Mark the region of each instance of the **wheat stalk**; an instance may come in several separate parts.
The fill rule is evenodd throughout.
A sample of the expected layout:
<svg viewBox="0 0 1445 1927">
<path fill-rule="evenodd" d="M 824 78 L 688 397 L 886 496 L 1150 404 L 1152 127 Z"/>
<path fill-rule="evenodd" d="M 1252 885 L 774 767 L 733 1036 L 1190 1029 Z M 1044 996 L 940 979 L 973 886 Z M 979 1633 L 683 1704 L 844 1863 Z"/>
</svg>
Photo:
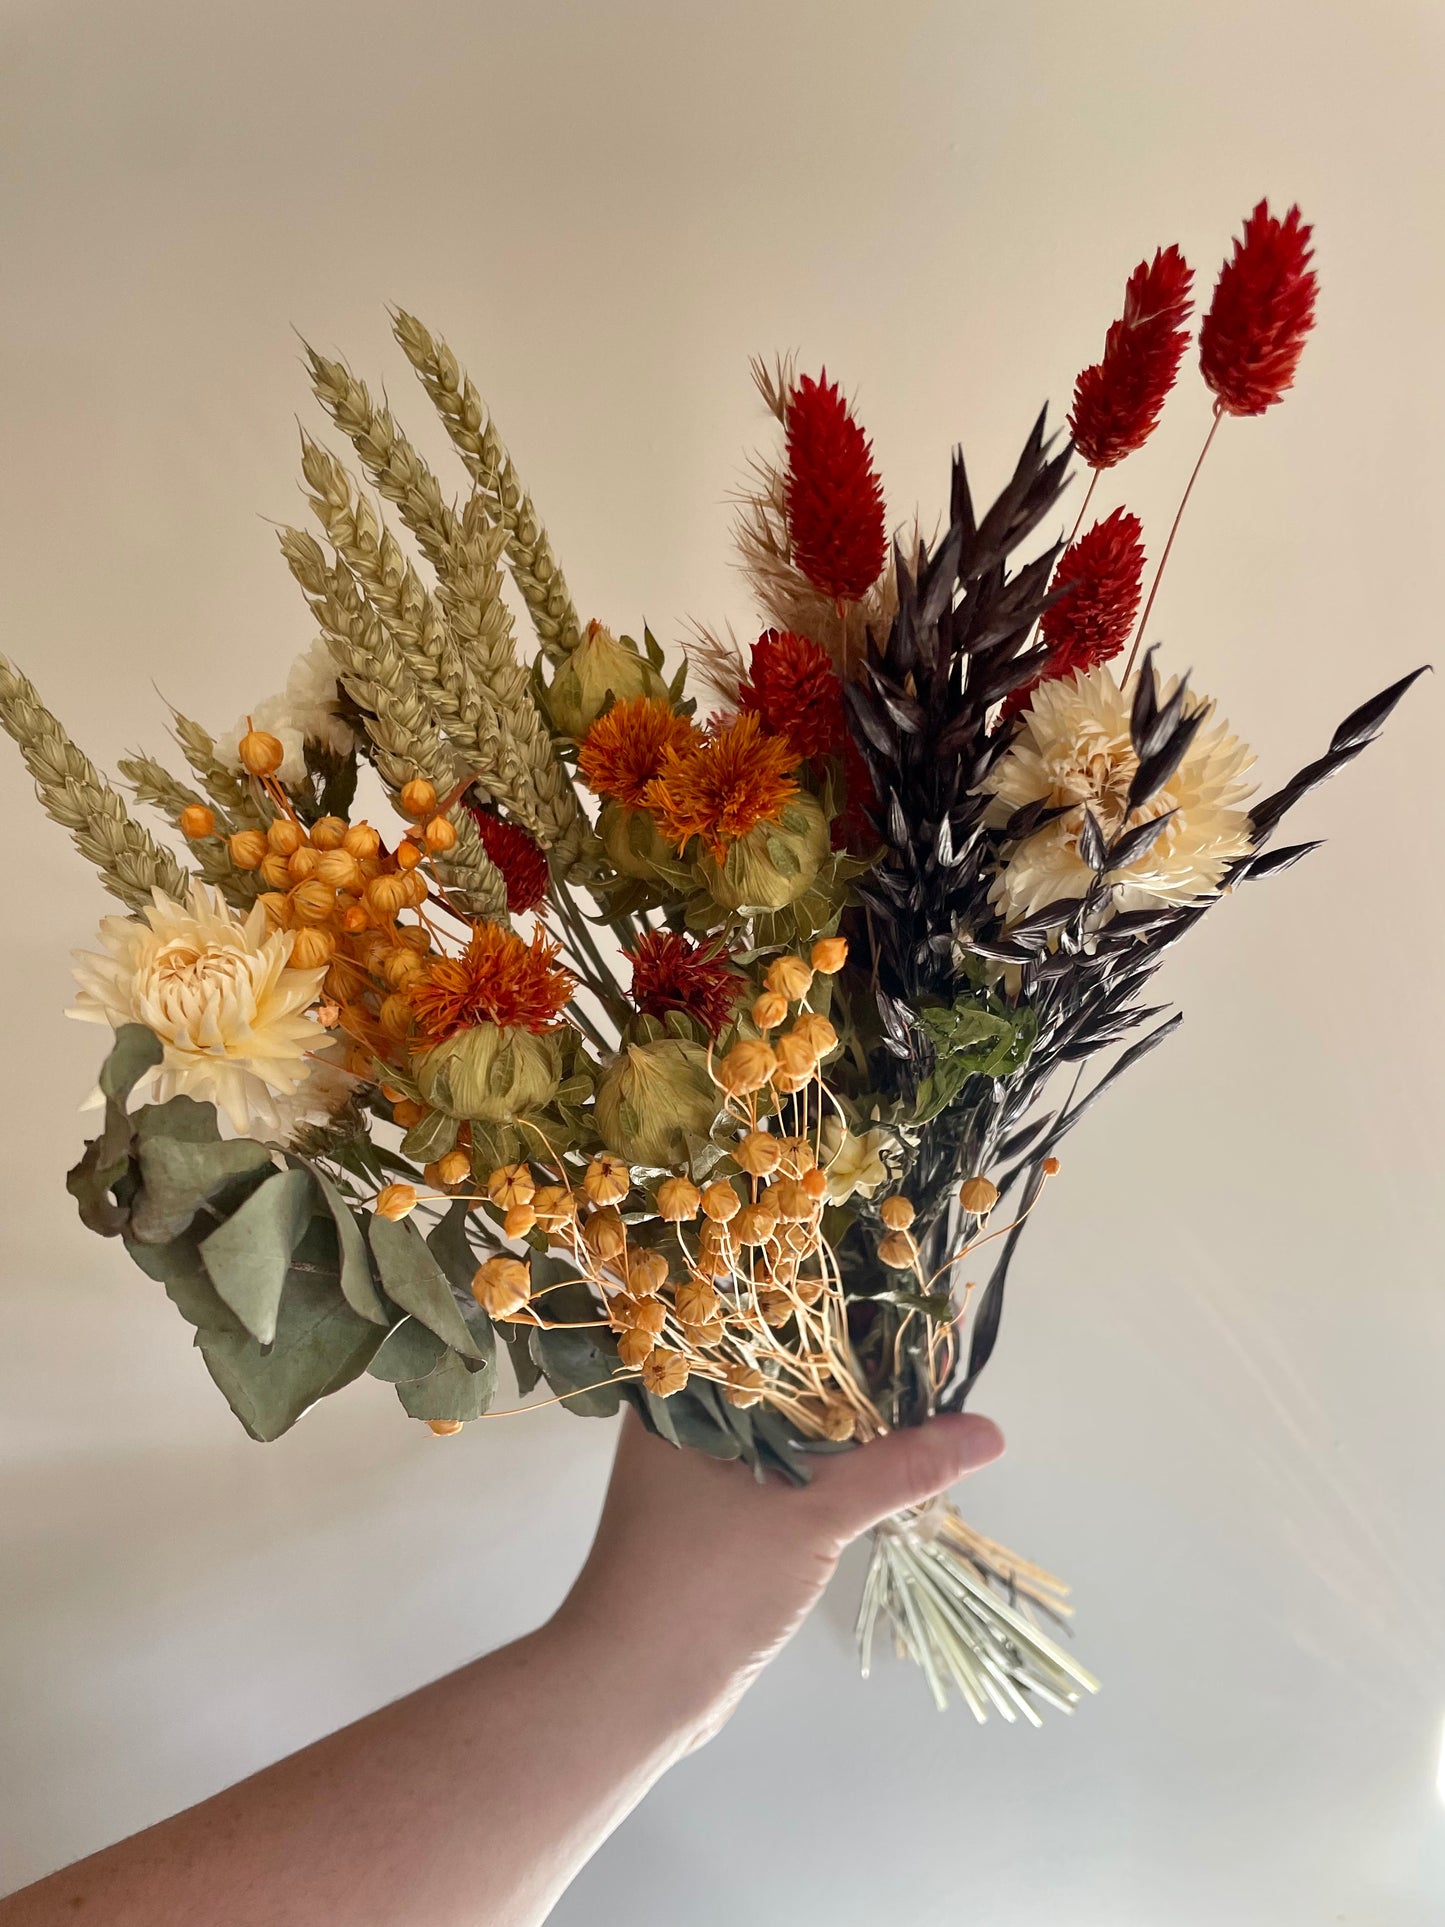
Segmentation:
<svg viewBox="0 0 1445 1927">
<path fill-rule="evenodd" d="M 211 807 L 204 796 L 181 781 L 154 759 L 142 753 L 118 760 L 117 766 L 138 801 L 164 813 L 176 828 L 183 811 L 191 807 Z M 248 909 L 262 888 L 259 872 L 239 870 L 231 861 L 223 837 L 232 826 L 224 810 L 217 814 L 221 834 L 191 840 L 188 849 L 205 882 L 219 889 L 237 908 Z"/>
<path fill-rule="evenodd" d="M 424 777 L 443 795 L 455 788 L 460 774 L 457 758 L 406 659 L 344 563 L 332 568 L 316 540 L 303 532 L 285 528 L 279 537 L 286 560 L 320 625 L 341 681 L 361 710 L 376 752 L 376 768 L 394 794 L 415 776 Z M 484 850 L 467 807 L 458 800 L 448 813 L 459 840 L 445 859 L 437 859 L 437 872 L 468 913 L 493 917 L 506 916 L 505 881 Z"/>
<path fill-rule="evenodd" d="M 490 520 L 505 531 L 509 566 L 536 628 L 543 653 L 553 664 L 562 662 L 581 640 L 581 625 L 544 528 L 476 389 L 444 342 L 436 341 L 419 320 L 401 310 L 392 315 L 395 336 L 417 373 L 484 500 Z"/>
<path fill-rule="evenodd" d="M 365 384 L 342 364 L 323 357 L 305 346 L 314 391 L 326 412 L 353 444 L 369 477 L 385 498 L 396 505 L 407 528 L 414 534 L 428 560 L 440 571 L 445 565 L 446 551 L 456 535 L 456 514 L 444 501 L 438 479 L 398 427 L 388 407 L 375 405 Z"/>
<path fill-rule="evenodd" d="M 447 546 L 438 600 L 427 590 L 398 543 L 331 453 L 303 434 L 302 463 L 312 505 L 329 540 L 361 586 L 434 709 L 442 727 L 492 799 L 510 812 L 547 848 L 555 850 L 564 875 L 580 849 L 585 830 L 570 781 L 553 752 L 551 735 L 530 692 L 528 673 L 517 661 L 510 616 L 503 601 L 497 558 L 504 536 L 489 526 L 474 496 Z"/>
<path fill-rule="evenodd" d="M 80 853 L 96 866 L 108 890 L 134 911 L 145 907 L 156 887 L 180 902 L 188 896 L 190 878 L 173 856 L 128 814 L 121 796 L 110 787 L 41 701 L 33 685 L 4 658 L 0 656 L 0 722 L 16 742 L 48 815 L 69 831 Z"/>
<path fill-rule="evenodd" d="M 261 826 L 266 820 L 251 786 L 240 772 L 226 765 L 219 757 L 214 740 L 202 726 L 173 709 L 171 713 L 175 737 L 190 767 L 201 783 L 212 806 L 235 828 Z"/>
</svg>

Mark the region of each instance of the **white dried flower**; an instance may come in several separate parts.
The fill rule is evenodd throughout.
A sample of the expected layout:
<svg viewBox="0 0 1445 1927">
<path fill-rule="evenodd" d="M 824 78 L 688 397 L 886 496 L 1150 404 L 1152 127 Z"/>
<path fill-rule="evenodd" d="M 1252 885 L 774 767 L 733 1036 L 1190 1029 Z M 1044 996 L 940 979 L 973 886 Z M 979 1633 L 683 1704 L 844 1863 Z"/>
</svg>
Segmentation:
<svg viewBox="0 0 1445 1927">
<path fill-rule="evenodd" d="M 882 1135 L 876 1128 L 858 1136 L 848 1131 L 836 1116 L 830 1115 L 823 1123 L 819 1152 L 819 1160 L 827 1179 L 829 1202 L 841 1203 L 856 1193 L 865 1197 L 871 1196 L 878 1186 L 887 1181 L 889 1174 L 881 1155 Z"/>
<path fill-rule="evenodd" d="M 1109 839 L 1124 827 L 1126 798 L 1137 764 L 1128 727 L 1134 680 L 1121 689 L 1105 665 L 1039 684 L 1010 749 L 997 761 L 982 787 L 995 798 L 988 820 L 1000 826 L 1016 808 L 1038 800 L 1067 811 L 1010 849 L 990 895 L 1007 920 L 1019 919 L 1051 902 L 1085 895 L 1093 874 L 1077 850 L 1086 805 Z M 1176 812 L 1151 848 L 1134 863 L 1112 874 L 1114 909 L 1131 910 L 1185 904 L 1216 891 L 1229 862 L 1250 849 L 1249 814 L 1239 806 L 1251 793 L 1252 753 L 1221 723 L 1202 727 L 1170 781 L 1128 818 L 1129 827 Z M 1167 701 L 1176 684 L 1171 683 L 1160 700 Z"/>
<path fill-rule="evenodd" d="M 335 664 L 325 641 L 319 638 L 292 663 L 284 692 L 265 698 L 217 740 L 217 754 L 227 767 L 240 771 L 239 742 L 250 726 L 268 732 L 282 742 L 284 757 L 276 774 L 283 785 L 292 786 L 304 782 L 306 775 L 304 745 L 309 741 L 340 757 L 350 754 L 356 743 L 355 734 L 337 710 L 338 684 Z"/>
<path fill-rule="evenodd" d="M 302 1122 L 324 1122 L 346 1095 L 346 1082 L 335 1066 L 313 1058 L 328 1045 L 327 1033 L 303 1013 L 317 1000 L 326 969 L 292 969 L 288 964 L 293 938 L 289 932 L 269 932 L 263 907 L 259 905 L 242 921 L 218 894 L 197 883 L 186 906 L 157 891 L 141 918 L 106 917 L 99 926 L 105 953 L 75 952 L 75 975 L 81 993 L 70 1015 L 118 1028 L 132 1022 L 148 1026 L 164 1046 L 163 1062 L 144 1079 L 151 1101 L 163 1102 L 180 1092 L 211 1103 L 237 1134 L 285 1143 Z"/>
</svg>

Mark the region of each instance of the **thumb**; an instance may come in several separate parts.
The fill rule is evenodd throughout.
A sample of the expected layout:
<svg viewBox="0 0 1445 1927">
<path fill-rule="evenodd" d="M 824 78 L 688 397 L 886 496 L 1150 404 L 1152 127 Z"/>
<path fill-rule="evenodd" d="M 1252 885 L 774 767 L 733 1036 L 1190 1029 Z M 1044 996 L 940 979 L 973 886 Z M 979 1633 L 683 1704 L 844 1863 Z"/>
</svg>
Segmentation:
<svg viewBox="0 0 1445 1927">
<path fill-rule="evenodd" d="M 948 1414 L 914 1427 L 903 1427 L 856 1450 L 825 1460 L 815 1477 L 814 1487 L 830 1508 L 847 1537 L 852 1538 L 906 1507 L 926 1503 L 960 1478 L 999 1458 L 1005 1449 L 1004 1437 L 993 1421 L 976 1414 Z"/>
</svg>

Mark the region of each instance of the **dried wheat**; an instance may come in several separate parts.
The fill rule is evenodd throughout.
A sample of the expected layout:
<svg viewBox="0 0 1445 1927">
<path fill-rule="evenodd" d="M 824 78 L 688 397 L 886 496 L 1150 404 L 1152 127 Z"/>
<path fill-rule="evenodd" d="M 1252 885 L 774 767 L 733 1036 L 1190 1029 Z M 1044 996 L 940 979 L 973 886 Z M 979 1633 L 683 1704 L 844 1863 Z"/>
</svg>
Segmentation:
<svg viewBox="0 0 1445 1927">
<path fill-rule="evenodd" d="M 0 722 L 17 743 L 47 813 L 70 832 L 79 852 L 97 867 L 107 888 L 133 911 L 147 905 L 156 886 L 174 899 L 185 900 L 190 880 L 175 858 L 129 815 L 121 796 L 108 785 L 40 699 L 33 685 L 5 659 L 0 656 Z"/>
<path fill-rule="evenodd" d="M 330 566 L 319 544 L 306 533 L 286 528 L 280 538 L 286 560 L 319 623 L 343 684 L 364 714 L 366 728 L 376 748 L 376 767 L 393 793 L 419 775 L 447 794 L 466 773 L 404 656 L 344 563 Z M 505 880 L 487 856 L 467 808 L 458 801 L 449 813 L 459 841 L 446 859 L 437 861 L 438 874 L 466 910 L 478 915 L 505 916 Z"/>
<path fill-rule="evenodd" d="M 401 310 L 393 314 L 394 334 L 419 376 L 484 500 L 490 520 L 505 530 L 509 565 L 535 626 L 544 655 L 555 664 L 563 660 L 581 641 L 581 625 L 547 535 L 475 388 L 445 344 L 434 339 L 418 320 Z"/>
</svg>

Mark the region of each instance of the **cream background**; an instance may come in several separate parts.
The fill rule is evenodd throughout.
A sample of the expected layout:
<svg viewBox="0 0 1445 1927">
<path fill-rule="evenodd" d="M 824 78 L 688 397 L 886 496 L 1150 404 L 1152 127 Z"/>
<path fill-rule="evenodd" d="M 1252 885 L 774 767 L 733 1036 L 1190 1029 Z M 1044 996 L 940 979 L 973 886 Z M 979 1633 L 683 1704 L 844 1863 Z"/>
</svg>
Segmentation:
<svg viewBox="0 0 1445 1927">
<path fill-rule="evenodd" d="M 760 434 L 745 357 L 791 343 L 858 394 L 897 514 L 943 503 L 953 438 L 991 491 L 1044 396 L 1061 409 L 1141 253 L 1177 237 L 1207 283 L 1256 196 L 1300 200 L 1318 229 L 1322 321 L 1288 405 L 1220 436 L 1158 610 L 1157 630 L 1261 752 L 1269 786 L 1318 749 L 1348 707 L 1438 648 L 1443 15 L 1439 5 L 1288 3 L 554 5 L 7 0 L 0 9 L 1 636 L 100 762 L 164 736 L 158 691 L 222 728 L 311 635 L 265 520 L 297 517 L 295 413 L 317 428 L 291 326 L 389 387 L 407 425 L 439 448 L 383 310 L 403 301 L 448 335 L 485 392 L 549 523 L 582 608 L 677 639 L 686 614 L 749 620 L 728 560 L 726 493 Z M 1434 1788 L 1445 1696 L 1440 1517 L 1445 1306 L 1440 1273 L 1440 696 L 1427 682 L 1370 756 L 1300 810 L 1293 832 L 1331 840 L 1304 868 L 1227 906 L 1168 972 L 1188 1025 L 1079 1135 L 1024 1258 L 983 1404 L 1010 1433 L 1010 1456 L 969 1493 L 973 1517 L 1076 1581 L 1082 1652 L 1108 1682 L 1100 1700 L 1039 1735 L 939 1718 L 902 1668 L 860 1685 L 848 1649 L 855 1572 L 714 1745 L 657 1791 L 561 1904 L 562 1924 L 983 1922 L 993 1927 L 1425 1927 L 1445 1907 L 1445 1814 Z M 0 743 L 5 842 L 0 1379 L 0 1890 L 141 1826 L 537 1621 L 580 1559 L 610 1450 L 608 1431 L 553 1412 L 434 1442 L 366 1381 L 267 1451 L 241 1436 L 159 1292 L 79 1226 L 62 1190 L 97 1038 L 61 1020 L 67 948 L 88 941 L 103 898 Z M 1208 413 L 1190 378 L 1124 481 L 1157 546 Z"/>
</svg>

